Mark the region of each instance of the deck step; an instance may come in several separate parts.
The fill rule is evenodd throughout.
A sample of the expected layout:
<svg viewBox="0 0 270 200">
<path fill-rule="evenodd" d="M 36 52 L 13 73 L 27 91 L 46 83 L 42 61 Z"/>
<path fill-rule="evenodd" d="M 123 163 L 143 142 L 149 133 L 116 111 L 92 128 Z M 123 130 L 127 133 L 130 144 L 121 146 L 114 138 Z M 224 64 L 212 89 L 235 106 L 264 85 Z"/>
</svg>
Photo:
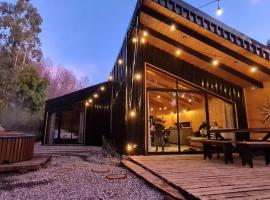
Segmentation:
<svg viewBox="0 0 270 200">
<path fill-rule="evenodd" d="M 154 186 L 160 190 L 164 192 L 175 199 L 180 200 L 185 200 L 185 199 L 181 193 L 176 189 L 171 186 L 167 183 L 153 174 L 142 167 L 134 163 L 127 160 L 124 160 L 120 162 L 126 167 L 132 171 L 137 175 L 142 178 L 147 182 Z"/>
</svg>

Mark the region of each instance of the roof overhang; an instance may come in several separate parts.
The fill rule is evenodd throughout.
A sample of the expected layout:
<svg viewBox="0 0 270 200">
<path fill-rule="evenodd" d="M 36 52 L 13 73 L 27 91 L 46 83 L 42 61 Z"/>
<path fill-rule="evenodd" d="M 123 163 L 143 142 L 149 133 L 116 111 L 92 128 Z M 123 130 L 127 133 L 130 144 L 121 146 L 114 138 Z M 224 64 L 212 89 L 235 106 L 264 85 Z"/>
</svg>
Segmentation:
<svg viewBox="0 0 270 200">
<path fill-rule="evenodd" d="M 270 63 L 269 50 L 263 45 L 258 42 L 231 28 L 211 17 L 194 8 L 180 0 L 144 0 L 140 10 L 140 30 L 147 30 L 149 34 L 147 42 L 169 53 L 174 55 L 178 49 L 182 52 L 178 57 L 196 66 L 242 87 L 263 87 L 263 82 L 269 80 L 270 76 Z M 212 61 L 217 59 L 219 63 L 217 66 L 213 66 Z M 172 23 L 175 27 L 175 30 L 171 30 Z M 251 68 L 257 68 L 252 72 Z"/>
</svg>

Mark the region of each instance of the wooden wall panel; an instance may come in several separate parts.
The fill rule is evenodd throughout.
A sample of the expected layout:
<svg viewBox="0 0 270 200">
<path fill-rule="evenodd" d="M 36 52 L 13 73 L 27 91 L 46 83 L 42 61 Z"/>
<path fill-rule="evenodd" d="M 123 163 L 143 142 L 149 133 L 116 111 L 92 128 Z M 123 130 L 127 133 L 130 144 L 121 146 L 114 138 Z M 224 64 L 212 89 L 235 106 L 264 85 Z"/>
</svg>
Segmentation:
<svg viewBox="0 0 270 200">
<path fill-rule="evenodd" d="M 269 82 L 265 82 L 264 85 L 265 86 L 263 89 L 245 88 L 246 106 L 248 119 L 248 123 L 250 128 L 256 127 L 257 128 L 268 128 L 270 127 L 270 123 L 268 123 L 268 125 L 263 123 L 262 121 L 265 116 L 259 111 L 258 107 L 261 106 L 265 106 L 267 103 L 267 98 L 270 98 L 270 80 Z M 254 133 L 255 137 L 260 137 L 261 139 L 262 135 L 260 134 L 255 135 Z M 268 108 L 269 110 L 270 108 L 270 107 Z"/>
</svg>

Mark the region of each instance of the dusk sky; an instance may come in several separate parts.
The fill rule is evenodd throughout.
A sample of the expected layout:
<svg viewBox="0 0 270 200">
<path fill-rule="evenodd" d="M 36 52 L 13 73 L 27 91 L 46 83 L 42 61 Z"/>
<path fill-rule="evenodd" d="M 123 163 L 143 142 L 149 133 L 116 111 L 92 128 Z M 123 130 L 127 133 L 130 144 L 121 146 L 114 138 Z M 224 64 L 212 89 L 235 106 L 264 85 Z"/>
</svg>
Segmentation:
<svg viewBox="0 0 270 200">
<path fill-rule="evenodd" d="M 32 0 L 33 4 L 37 7 L 43 19 L 41 39 L 44 56 L 50 58 L 55 65 L 61 65 L 74 71 L 77 76 L 89 76 L 91 85 L 99 82 L 107 80 L 108 75 L 112 68 L 121 45 L 135 6 L 137 0 Z M 228 25 L 265 44 L 270 37 L 270 0 L 221 0 L 221 6 L 224 10 L 224 14 L 217 18 Z M 188 3 L 196 7 L 209 3 L 212 0 L 184 0 Z M 201 9 L 205 12 L 212 16 L 216 17 L 215 13 L 217 5 L 216 3 Z"/>
</svg>

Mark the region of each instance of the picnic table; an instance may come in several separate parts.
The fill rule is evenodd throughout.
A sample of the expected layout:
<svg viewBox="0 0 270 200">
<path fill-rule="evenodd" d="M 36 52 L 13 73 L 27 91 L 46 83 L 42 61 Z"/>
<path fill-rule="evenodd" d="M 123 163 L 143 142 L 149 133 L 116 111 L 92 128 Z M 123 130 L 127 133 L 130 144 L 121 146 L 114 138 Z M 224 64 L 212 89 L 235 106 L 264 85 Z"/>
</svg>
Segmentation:
<svg viewBox="0 0 270 200">
<path fill-rule="evenodd" d="M 235 135 L 243 133 L 263 133 L 267 134 L 260 140 L 256 140 L 240 141 L 235 141 L 236 144 L 238 148 L 240 156 L 242 160 L 242 165 L 245 166 L 247 162 L 247 164 L 252 168 L 253 168 L 253 158 L 254 154 L 252 153 L 253 149 L 262 149 L 264 153 L 266 166 L 267 165 L 269 165 L 270 161 L 270 141 L 266 141 L 270 138 L 270 128 L 247 128 L 237 129 L 227 128 L 225 129 L 217 129 L 209 130 L 210 133 L 213 133 L 217 135 L 215 136 L 221 136 L 221 133 L 234 133 Z M 211 144 L 215 145 L 219 144 L 218 140 L 212 140 Z M 205 149 L 205 153 L 209 152 L 209 143 L 207 149 Z M 225 163 L 229 159 L 225 157 Z M 231 141 L 232 145 L 233 141 Z M 224 153 L 228 153 L 226 152 L 224 151 Z"/>
</svg>

